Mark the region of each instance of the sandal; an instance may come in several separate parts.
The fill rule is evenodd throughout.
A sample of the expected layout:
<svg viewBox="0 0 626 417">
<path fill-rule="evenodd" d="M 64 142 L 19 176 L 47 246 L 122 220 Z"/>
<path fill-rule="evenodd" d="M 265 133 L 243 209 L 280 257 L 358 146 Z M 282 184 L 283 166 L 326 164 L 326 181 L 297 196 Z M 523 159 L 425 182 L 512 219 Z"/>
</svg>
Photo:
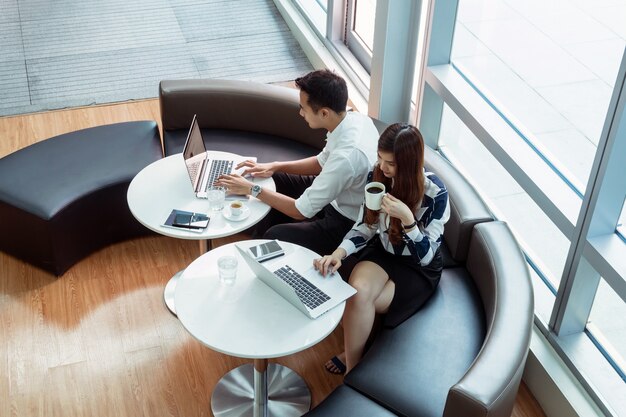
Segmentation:
<svg viewBox="0 0 626 417">
<path fill-rule="evenodd" d="M 341 360 L 338 356 L 335 356 L 329 360 L 330 361 L 325 364 L 325 369 L 330 373 L 338 375 L 343 374 L 346 372 L 346 366 Z M 328 363 L 331 362 L 331 364 Z M 334 368 L 331 367 L 334 366 Z"/>
</svg>

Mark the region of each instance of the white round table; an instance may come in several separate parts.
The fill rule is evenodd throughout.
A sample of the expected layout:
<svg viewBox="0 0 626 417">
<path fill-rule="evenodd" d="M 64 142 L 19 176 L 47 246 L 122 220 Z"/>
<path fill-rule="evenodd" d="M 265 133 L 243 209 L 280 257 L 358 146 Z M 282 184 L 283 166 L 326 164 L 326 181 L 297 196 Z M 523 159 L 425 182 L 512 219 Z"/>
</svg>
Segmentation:
<svg viewBox="0 0 626 417">
<path fill-rule="evenodd" d="M 131 213 L 144 226 L 160 234 L 181 239 L 199 240 L 201 254 L 211 249 L 211 239 L 233 235 L 249 228 L 265 217 L 271 207 L 252 196 L 245 202 L 251 213 L 246 219 L 239 221 L 231 221 L 224 218 L 221 211 L 210 211 L 208 200 L 195 197 L 182 154 L 175 154 L 156 161 L 146 167 L 135 176 L 128 188 L 127 199 Z M 200 233 L 196 232 L 162 226 L 172 209 L 177 209 L 208 214 L 211 218 L 209 226 Z M 172 313 L 176 314 L 174 299 L 175 288 L 182 271 L 178 271 L 168 282 L 164 291 L 164 299 L 167 306 Z M 213 151 L 209 151 L 209 157 L 213 159 L 232 159 L 237 163 L 247 158 L 232 153 Z M 260 179 L 255 177 L 254 182 L 267 189 L 275 190 L 274 181 L 270 178 Z M 230 201 L 227 197 L 225 205 Z"/>
<path fill-rule="evenodd" d="M 216 351 L 238 357 L 254 359 L 254 365 L 246 364 L 231 371 L 219 381 L 212 394 L 211 405 L 214 416 L 300 416 L 310 408 L 310 394 L 305 382 L 295 372 L 279 364 L 268 364 L 268 359 L 289 355 L 303 350 L 318 343 L 334 330 L 340 321 L 345 307 L 345 301 L 315 320 L 309 318 L 254 276 L 252 272 L 234 246 L 249 247 L 267 240 L 250 240 L 225 245 L 210 251 L 198 258 L 185 269 L 176 289 L 175 300 L 179 320 L 191 335 L 206 346 Z M 217 258 L 227 254 L 236 256 L 239 262 L 237 277 L 234 286 L 227 286 L 220 283 L 217 268 Z M 275 264 L 295 251 L 304 251 L 312 260 L 320 255 L 294 244 L 280 241 L 285 251 L 285 256 L 266 262 Z M 332 279 L 341 279 L 338 274 Z"/>
</svg>

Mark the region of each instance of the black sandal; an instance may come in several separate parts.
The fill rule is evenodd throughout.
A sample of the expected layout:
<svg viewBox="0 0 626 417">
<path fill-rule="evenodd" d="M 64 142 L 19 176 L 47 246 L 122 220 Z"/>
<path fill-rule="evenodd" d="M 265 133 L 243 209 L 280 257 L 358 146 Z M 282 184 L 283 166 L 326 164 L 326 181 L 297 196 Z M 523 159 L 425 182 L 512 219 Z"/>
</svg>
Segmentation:
<svg viewBox="0 0 626 417">
<path fill-rule="evenodd" d="M 330 360 L 334 366 L 335 366 L 336 370 L 332 370 L 327 366 L 325 364 L 325 368 L 329 373 L 338 375 L 343 374 L 346 372 L 346 365 L 340 360 L 338 356 L 334 356 L 334 357 L 330 359 Z"/>
</svg>

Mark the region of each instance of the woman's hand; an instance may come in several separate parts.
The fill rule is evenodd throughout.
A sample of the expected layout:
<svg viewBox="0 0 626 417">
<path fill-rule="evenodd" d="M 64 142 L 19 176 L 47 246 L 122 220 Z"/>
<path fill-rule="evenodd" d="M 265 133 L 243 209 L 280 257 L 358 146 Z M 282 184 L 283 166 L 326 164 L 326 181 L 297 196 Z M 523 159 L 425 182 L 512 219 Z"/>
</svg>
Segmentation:
<svg viewBox="0 0 626 417">
<path fill-rule="evenodd" d="M 215 183 L 216 187 L 217 186 L 227 187 L 227 194 L 246 195 L 250 194 L 253 183 L 247 180 L 241 176 L 237 174 L 232 174 L 228 175 L 221 175 Z"/>
<path fill-rule="evenodd" d="M 247 160 L 238 164 L 235 169 L 238 169 L 243 167 L 247 168 L 242 173 L 244 176 L 249 175 L 253 177 L 268 178 L 272 176 L 276 170 L 275 163 L 258 163 L 251 160 Z"/>
<path fill-rule="evenodd" d="M 381 210 L 388 214 L 391 217 L 400 219 L 401 223 L 404 225 L 411 225 L 414 221 L 414 215 L 410 208 L 403 202 L 390 194 L 386 194 L 382 200 L 381 206 Z"/>
<path fill-rule="evenodd" d="M 332 253 L 334 254 L 323 256 L 322 258 L 314 259 L 313 264 L 314 268 L 318 271 L 324 276 L 330 273 L 331 275 L 335 273 L 339 268 L 342 264 L 342 260 L 346 255 L 346 251 L 342 248 L 338 248 Z"/>
</svg>

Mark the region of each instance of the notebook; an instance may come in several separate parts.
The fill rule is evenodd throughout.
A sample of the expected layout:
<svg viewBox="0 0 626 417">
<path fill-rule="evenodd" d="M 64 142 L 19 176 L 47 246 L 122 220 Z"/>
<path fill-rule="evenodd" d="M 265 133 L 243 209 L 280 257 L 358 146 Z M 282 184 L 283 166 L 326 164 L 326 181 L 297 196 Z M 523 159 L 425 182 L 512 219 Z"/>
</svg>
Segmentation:
<svg viewBox="0 0 626 417">
<path fill-rule="evenodd" d="M 355 289 L 342 280 L 338 273 L 324 277 L 312 267 L 313 259 L 303 251 L 297 251 L 274 261 L 271 268 L 266 267 L 267 263 L 262 264 L 257 261 L 242 247 L 235 245 L 242 256 L 257 277 L 282 297 L 310 318 L 315 319 L 356 293 Z"/>
<path fill-rule="evenodd" d="M 183 156 L 189 175 L 194 192 L 198 198 L 207 198 L 207 190 L 221 175 L 233 173 L 234 160 L 228 160 L 210 159 L 207 152 L 197 120 L 197 116 L 194 114 L 192 122 L 183 150 Z"/>
</svg>

